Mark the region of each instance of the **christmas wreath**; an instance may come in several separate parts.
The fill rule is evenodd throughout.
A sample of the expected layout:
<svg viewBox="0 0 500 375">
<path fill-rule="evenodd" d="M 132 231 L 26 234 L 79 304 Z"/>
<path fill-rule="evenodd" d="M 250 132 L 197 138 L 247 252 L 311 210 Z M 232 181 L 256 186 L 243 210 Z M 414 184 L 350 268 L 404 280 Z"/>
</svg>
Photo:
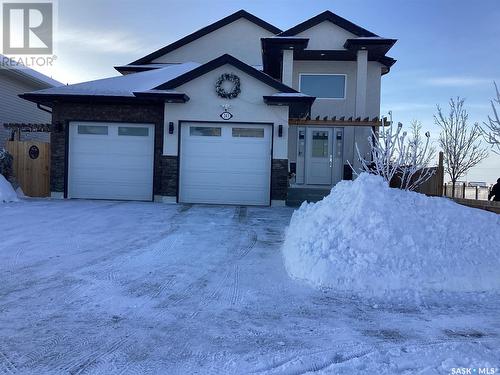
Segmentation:
<svg viewBox="0 0 500 375">
<path fill-rule="evenodd" d="M 239 77 L 234 74 L 226 73 L 221 75 L 218 79 L 216 83 L 216 91 L 218 96 L 225 99 L 231 99 L 236 98 L 240 94 L 241 90 L 240 85 L 240 81 Z M 231 90 L 227 91 L 224 86 L 224 82 L 229 82 L 233 84 Z"/>
</svg>

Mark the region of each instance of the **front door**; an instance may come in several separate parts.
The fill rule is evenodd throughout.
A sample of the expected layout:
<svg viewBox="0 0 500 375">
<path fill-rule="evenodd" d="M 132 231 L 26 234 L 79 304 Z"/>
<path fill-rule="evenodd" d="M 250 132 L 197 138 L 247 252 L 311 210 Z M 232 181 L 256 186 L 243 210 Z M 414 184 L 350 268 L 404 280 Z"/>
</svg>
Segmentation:
<svg viewBox="0 0 500 375">
<path fill-rule="evenodd" d="M 306 183 L 312 185 L 332 185 L 332 180 L 333 151 L 332 148 L 333 143 L 332 140 L 333 130 L 326 128 L 308 128 L 307 130 L 306 163 Z"/>
</svg>

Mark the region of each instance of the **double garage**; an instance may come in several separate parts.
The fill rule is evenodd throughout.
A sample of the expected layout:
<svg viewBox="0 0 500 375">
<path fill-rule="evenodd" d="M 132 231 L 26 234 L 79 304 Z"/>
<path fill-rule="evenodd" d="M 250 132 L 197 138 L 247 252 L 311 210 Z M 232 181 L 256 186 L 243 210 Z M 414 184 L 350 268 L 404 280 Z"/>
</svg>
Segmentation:
<svg viewBox="0 0 500 375">
<path fill-rule="evenodd" d="M 182 122 L 179 130 L 178 201 L 184 203 L 270 205 L 272 142 L 272 124 L 201 122 Z M 122 122 L 83 122 L 71 121 L 68 128 L 68 158 L 67 193 L 69 198 L 133 200 L 151 201 L 153 197 L 153 188 L 155 156 L 154 148 L 155 140 L 154 125 Z"/>
</svg>

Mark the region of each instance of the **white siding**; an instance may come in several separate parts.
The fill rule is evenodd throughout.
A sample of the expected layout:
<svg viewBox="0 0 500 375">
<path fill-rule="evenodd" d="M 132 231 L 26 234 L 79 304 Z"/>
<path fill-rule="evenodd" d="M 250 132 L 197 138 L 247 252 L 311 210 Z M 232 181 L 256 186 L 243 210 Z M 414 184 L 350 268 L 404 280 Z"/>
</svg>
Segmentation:
<svg viewBox="0 0 500 375">
<path fill-rule="evenodd" d="M 0 147 L 3 147 L 4 143 L 10 136 L 10 132 L 5 129 L 3 124 L 12 122 L 39 123 L 50 123 L 51 119 L 51 115 L 38 109 L 36 104 L 25 100 L 18 97 L 18 94 L 42 89 L 48 87 L 30 83 L 24 79 L 13 74 L 4 69 L 0 69 Z M 34 134 L 23 133 L 23 139 L 36 139 L 44 141 L 48 141 L 49 137 L 46 133 L 32 133 Z"/>
<path fill-rule="evenodd" d="M 243 18 L 237 20 L 173 51 L 154 60 L 153 63 L 181 63 L 189 61 L 204 63 L 227 53 L 245 62 L 250 65 L 262 65 L 261 48 L 261 42 L 260 38 L 273 36 L 274 34 Z"/>
<path fill-rule="evenodd" d="M 286 159 L 288 155 L 288 106 L 268 106 L 263 101 L 263 95 L 272 95 L 278 91 L 230 65 L 224 65 L 177 88 L 179 92 L 184 92 L 191 98 L 186 104 L 165 104 L 165 132 L 164 155 L 178 155 L 178 121 L 221 121 L 226 123 L 237 122 L 262 122 L 274 124 L 273 159 Z M 215 82 L 222 73 L 236 73 L 241 79 L 241 93 L 236 99 L 228 100 L 218 97 L 215 91 Z M 222 104 L 230 104 L 229 112 L 233 113 L 233 118 L 229 121 L 222 120 L 220 115 L 223 111 Z M 168 134 L 168 122 L 173 122 L 175 126 L 174 134 Z M 283 137 L 278 137 L 278 125 L 283 125 Z"/>
</svg>

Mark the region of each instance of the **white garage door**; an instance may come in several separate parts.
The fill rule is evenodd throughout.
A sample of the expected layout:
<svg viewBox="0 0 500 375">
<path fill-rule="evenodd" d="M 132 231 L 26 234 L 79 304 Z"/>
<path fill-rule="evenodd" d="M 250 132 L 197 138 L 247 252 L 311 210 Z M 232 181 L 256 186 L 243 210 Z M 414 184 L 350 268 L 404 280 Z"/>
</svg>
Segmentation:
<svg viewBox="0 0 500 375">
<path fill-rule="evenodd" d="M 184 123 L 181 130 L 180 183 L 180 190 L 179 201 L 189 203 L 235 204 L 254 205 L 270 205 L 271 137 L 272 127 L 268 125 L 208 123 Z"/>
<path fill-rule="evenodd" d="M 154 147 L 154 125 L 121 123 L 79 122 L 71 122 L 69 129 L 68 192 L 69 198 L 106 199 L 133 200 L 152 200 Z"/>
</svg>

